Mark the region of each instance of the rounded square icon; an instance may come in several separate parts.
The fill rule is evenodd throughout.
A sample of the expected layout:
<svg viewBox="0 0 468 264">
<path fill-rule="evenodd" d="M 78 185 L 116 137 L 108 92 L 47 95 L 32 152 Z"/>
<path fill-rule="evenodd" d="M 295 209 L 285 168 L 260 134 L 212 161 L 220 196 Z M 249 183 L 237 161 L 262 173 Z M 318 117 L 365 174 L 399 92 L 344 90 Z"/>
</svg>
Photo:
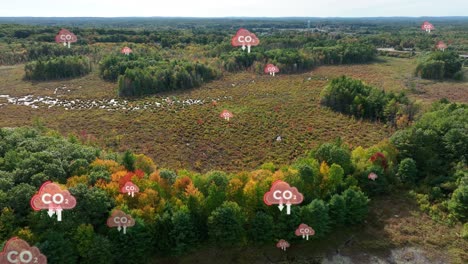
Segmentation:
<svg viewBox="0 0 468 264">
<path fill-rule="evenodd" d="M 37 247 L 32 247 L 25 241 L 16 237 L 14 237 L 8 240 L 3 248 L 2 252 L 0 252 L 0 263 L 3 264 L 30 264 L 28 263 L 35 264 L 47 264 L 47 259 L 45 255 L 43 255 Z"/>
</svg>

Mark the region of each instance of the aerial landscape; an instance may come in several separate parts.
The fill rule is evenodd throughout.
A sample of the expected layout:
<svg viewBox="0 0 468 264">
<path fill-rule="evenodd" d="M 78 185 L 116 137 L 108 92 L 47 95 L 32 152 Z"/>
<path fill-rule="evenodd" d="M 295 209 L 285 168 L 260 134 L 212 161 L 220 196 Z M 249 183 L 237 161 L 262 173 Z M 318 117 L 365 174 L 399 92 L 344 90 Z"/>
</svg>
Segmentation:
<svg viewBox="0 0 468 264">
<path fill-rule="evenodd" d="M 175 2 L 163 4 L 157 13 L 138 9 L 124 6 L 104 8 L 106 0 L 90 9 L 84 8 L 89 1 L 70 3 L 71 11 L 62 11 L 48 0 L 49 7 L 8 3 L 0 15 L 0 263 L 222 263 L 357 263 L 468 263 L 468 15 L 459 12 L 468 10 L 468 4 L 461 1 L 455 10 L 433 7 L 412 16 L 405 6 L 391 8 L 388 15 L 375 4 L 376 14 L 344 3 L 341 13 L 328 12 L 330 7 L 322 7 L 323 15 L 297 7 L 277 7 L 282 1 L 271 1 L 271 10 L 256 2 L 236 4 L 203 0 L 196 5 L 186 1 L 179 11 Z M 208 4 L 221 6 L 210 14 Z"/>
</svg>

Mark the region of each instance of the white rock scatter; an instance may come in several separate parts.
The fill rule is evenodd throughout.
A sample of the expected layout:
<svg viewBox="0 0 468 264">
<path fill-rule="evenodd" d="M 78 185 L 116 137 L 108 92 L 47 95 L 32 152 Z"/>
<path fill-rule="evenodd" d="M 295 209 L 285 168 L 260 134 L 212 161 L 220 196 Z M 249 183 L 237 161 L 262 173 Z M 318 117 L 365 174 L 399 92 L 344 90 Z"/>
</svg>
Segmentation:
<svg viewBox="0 0 468 264">
<path fill-rule="evenodd" d="M 18 97 L 7 95 L 0 95 L 0 107 L 10 104 L 11 105 L 20 105 L 30 107 L 34 109 L 41 108 L 47 108 L 60 107 L 66 110 L 75 110 L 100 109 L 110 111 L 117 111 L 122 110 L 129 111 L 152 110 L 177 107 L 178 108 L 183 108 L 195 105 L 202 105 L 214 101 L 231 100 L 232 96 L 227 96 L 216 98 L 207 97 L 206 99 L 184 99 L 184 100 L 173 98 L 156 98 L 134 101 L 129 101 L 121 99 L 96 99 L 92 100 L 78 99 L 68 99 L 46 96 L 39 96 L 29 95 Z M 6 99 L 7 103 L 3 102 L 2 98 Z"/>
</svg>

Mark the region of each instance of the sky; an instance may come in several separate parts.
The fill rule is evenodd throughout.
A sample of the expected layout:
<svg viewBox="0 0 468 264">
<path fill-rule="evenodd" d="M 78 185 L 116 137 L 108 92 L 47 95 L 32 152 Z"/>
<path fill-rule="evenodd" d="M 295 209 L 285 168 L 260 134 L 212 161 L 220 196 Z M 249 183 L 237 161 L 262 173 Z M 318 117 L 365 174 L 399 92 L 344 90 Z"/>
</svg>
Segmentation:
<svg viewBox="0 0 468 264">
<path fill-rule="evenodd" d="M 45 17 L 119 17 L 140 16 L 145 17 L 154 16 L 177 17 L 304 17 L 368 17 L 409 16 L 413 17 L 426 16 L 468 16 L 468 0 L 346 0 L 261 0 L 234 0 L 228 1 L 222 0 L 95 0 L 2 0 L 0 7 L 0 17 L 24 16 Z"/>
</svg>

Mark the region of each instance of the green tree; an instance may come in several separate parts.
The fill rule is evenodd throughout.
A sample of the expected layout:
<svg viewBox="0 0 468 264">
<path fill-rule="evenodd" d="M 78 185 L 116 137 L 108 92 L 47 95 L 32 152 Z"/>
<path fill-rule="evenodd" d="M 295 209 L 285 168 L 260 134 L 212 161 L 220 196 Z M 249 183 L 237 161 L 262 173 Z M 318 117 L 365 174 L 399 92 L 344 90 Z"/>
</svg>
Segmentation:
<svg viewBox="0 0 468 264">
<path fill-rule="evenodd" d="M 98 226 L 106 222 L 109 212 L 114 206 L 114 200 L 103 190 L 99 188 L 95 187 L 89 188 L 83 184 L 78 184 L 77 186 L 69 189 L 70 193 L 76 198 L 77 204 L 73 211 L 71 215 L 74 219 L 76 223 L 81 223 L 83 222 L 92 224 L 94 226 Z"/>
<path fill-rule="evenodd" d="M 16 227 L 17 229 L 16 222 L 14 213 L 11 208 L 5 207 L 4 207 L 1 212 L 0 219 L 0 241 L 5 241 L 9 239 L 13 233 Z"/>
<path fill-rule="evenodd" d="M 345 199 L 340 195 L 336 194 L 334 195 L 333 195 L 328 204 L 329 204 L 329 213 L 331 221 L 335 226 L 341 226 L 345 223 L 347 212 L 346 204 Z"/>
<path fill-rule="evenodd" d="M 68 263 L 72 264 L 74 263 L 78 263 L 78 253 L 74 245 L 71 240 L 67 238 L 65 233 L 52 230 L 49 230 L 43 234 L 41 240 L 42 242 L 37 245 L 43 255 L 47 256 L 48 263 Z"/>
<path fill-rule="evenodd" d="M 416 162 L 411 158 L 404 158 L 400 163 L 398 167 L 398 172 L 397 174 L 400 179 L 403 183 L 407 183 L 411 184 L 414 183 L 417 178 L 417 171 Z"/>
<path fill-rule="evenodd" d="M 234 202 L 225 202 L 219 207 L 213 211 L 208 219 L 208 229 L 209 235 L 213 241 L 221 245 L 233 245 L 238 244 L 243 242 L 244 232 L 243 226 L 245 221 L 243 214 L 240 207 Z"/>
<path fill-rule="evenodd" d="M 135 171 L 135 164 L 136 158 L 134 154 L 127 150 L 124 154 L 122 159 L 122 163 L 128 171 Z"/>
<path fill-rule="evenodd" d="M 348 174 L 352 172 L 352 167 L 350 151 L 334 143 L 324 143 L 317 149 L 314 156 L 320 163 L 324 161 L 328 164 L 336 164 L 340 165 L 343 170 L 344 174 Z"/>
<path fill-rule="evenodd" d="M 301 207 L 292 205 L 291 208 L 290 215 L 285 213 L 286 207 L 281 211 L 278 210 L 277 206 L 272 206 L 269 211 L 274 211 L 275 215 L 276 215 L 275 220 L 275 229 L 274 227 L 275 232 L 274 234 L 276 239 L 284 239 L 291 240 L 297 238 L 294 232 L 301 223 Z"/>
<path fill-rule="evenodd" d="M 450 200 L 448 204 L 449 211 L 458 219 L 462 222 L 467 222 L 468 220 L 468 185 L 461 185 L 454 191 Z"/>
<path fill-rule="evenodd" d="M 271 242 L 273 238 L 274 233 L 273 233 L 275 225 L 274 222 L 273 217 L 263 212 L 257 212 L 251 222 L 250 227 L 248 231 L 249 238 L 253 241 L 262 243 Z"/>
<path fill-rule="evenodd" d="M 80 263 L 93 263 L 93 256 L 89 255 L 91 250 L 94 245 L 94 241 L 95 235 L 93 226 L 88 224 L 82 224 L 78 226 L 73 235 L 73 241 L 75 245 L 77 251 L 80 257 Z"/>
<path fill-rule="evenodd" d="M 312 227 L 315 231 L 314 237 L 319 238 L 324 237 L 330 230 L 330 224 L 329 209 L 327 205 L 324 201 L 319 199 L 315 199 L 309 205 L 301 207 L 301 218 L 304 223 Z"/>
<path fill-rule="evenodd" d="M 351 224 L 357 224 L 362 222 L 366 218 L 368 211 L 368 204 L 369 200 L 365 194 L 361 191 L 356 191 L 352 189 L 348 189 L 342 194 L 346 204 L 346 223 Z"/>
<path fill-rule="evenodd" d="M 19 222 L 22 223 L 26 220 L 26 216 L 32 211 L 30 203 L 31 197 L 37 192 L 36 188 L 28 184 L 24 183 L 20 183 L 12 188 L 7 194 L 9 198 L 8 204 L 14 212 Z"/>
<path fill-rule="evenodd" d="M 188 251 L 191 247 L 195 245 L 197 241 L 197 231 L 192 219 L 191 215 L 187 209 L 182 210 L 178 211 L 172 216 L 172 224 L 173 228 L 170 233 L 170 235 L 174 241 L 175 245 L 173 249 L 174 253 L 180 255 Z"/>
</svg>

